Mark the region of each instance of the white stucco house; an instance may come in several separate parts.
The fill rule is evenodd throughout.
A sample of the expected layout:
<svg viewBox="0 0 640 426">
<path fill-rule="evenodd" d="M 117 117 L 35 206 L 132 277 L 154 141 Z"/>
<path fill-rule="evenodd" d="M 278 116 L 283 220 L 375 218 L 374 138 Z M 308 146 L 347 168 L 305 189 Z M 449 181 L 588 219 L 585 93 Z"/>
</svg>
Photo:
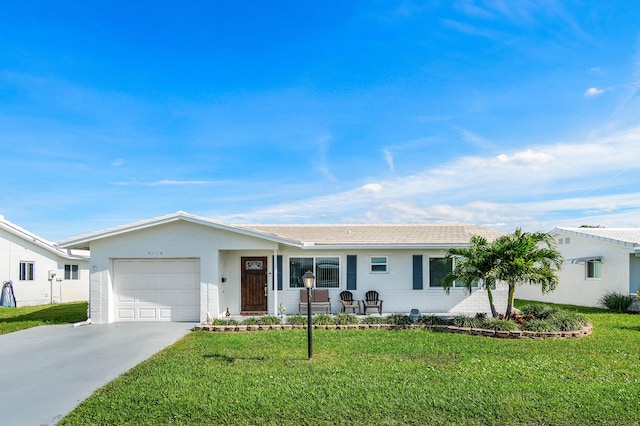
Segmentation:
<svg viewBox="0 0 640 426">
<path fill-rule="evenodd" d="M 543 295 L 539 286 L 519 286 L 516 291 L 516 298 L 584 306 L 598 307 L 600 298 L 607 292 L 616 292 L 627 295 L 637 293 L 640 285 L 640 228 L 572 228 L 558 227 L 549 232 L 556 240 L 558 250 L 565 256 L 562 268 L 558 273 L 559 281 L 557 289 L 550 293 Z"/>
<path fill-rule="evenodd" d="M 377 290 L 384 301 L 384 312 L 408 312 L 415 307 L 422 313 L 460 312 L 465 313 L 489 312 L 486 293 L 480 290 L 469 293 L 456 287 L 447 296 L 441 286 L 441 279 L 451 268 L 451 261 L 443 258 L 448 248 L 466 246 L 473 235 L 481 235 L 491 240 L 500 235 L 496 231 L 472 225 L 232 225 L 182 212 L 179 212 L 60 241 L 60 248 L 90 250 L 90 316 L 93 323 L 110 323 L 116 321 L 205 321 L 207 314 L 217 318 L 227 311 L 233 315 L 277 314 L 278 305 L 284 304 L 289 314 L 298 312 L 302 275 L 309 269 L 317 276 L 317 287 L 329 289 L 332 313 L 340 312 L 339 292 L 351 290 L 356 298 L 363 299 L 366 291 Z M 493 293 L 499 310 L 506 305 L 506 289 L 500 287 Z"/>
<path fill-rule="evenodd" d="M 89 253 L 85 251 L 62 250 L 57 244 L 48 241 L 14 224 L 0 215 L 0 282 L 12 281 L 16 300 L 17 306 L 36 305 L 82 301 L 87 301 L 89 293 Z"/>
</svg>

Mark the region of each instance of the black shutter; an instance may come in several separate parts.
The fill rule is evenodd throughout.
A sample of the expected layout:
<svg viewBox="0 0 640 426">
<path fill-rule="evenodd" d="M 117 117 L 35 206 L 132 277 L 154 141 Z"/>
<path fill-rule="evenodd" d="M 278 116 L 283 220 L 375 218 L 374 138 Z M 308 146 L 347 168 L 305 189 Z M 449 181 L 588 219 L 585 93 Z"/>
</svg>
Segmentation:
<svg viewBox="0 0 640 426">
<path fill-rule="evenodd" d="M 347 290 L 357 290 L 357 255 L 347 255 Z"/>
<path fill-rule="evenodd" d="M 423 289 L 423 255 L 413 255 L 413 290 L 419 290 Z"/>
</svg>

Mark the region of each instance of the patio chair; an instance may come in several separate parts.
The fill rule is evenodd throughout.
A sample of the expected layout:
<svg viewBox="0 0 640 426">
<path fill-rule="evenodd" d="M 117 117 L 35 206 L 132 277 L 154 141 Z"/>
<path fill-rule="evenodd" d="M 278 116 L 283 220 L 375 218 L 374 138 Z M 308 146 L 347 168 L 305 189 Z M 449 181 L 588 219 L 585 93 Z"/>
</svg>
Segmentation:
<svg viewBox="0 0 640 426">
<path fill-rule="evenodd" d="M 377 291 L 371 290 L 366 292 L 365 296 L 365 300 L 362 301 L 365 316 L 368 308 L 376 308 L 381 316 L 382 314 L 382 305 L 383 301 L 379 299 L 379 295 Z"/>
<path fill-rule="evenodd" d="M 311 313 L 318 312 L 329 314 L 331 313 L 331 306 L 328 289 L 311 289 Z M 307 307 L 308 303 L 307 298 L 307 289 L 300 289 L 299 314 L 307 314 Z"/>
<path fill-rule="evenodd" d="M 346 309 L 352 309 L 354 314 L 357 307 L 359 315 L 361 313 L 360 306 L 360 302 L 353 299 L 353 294 L 349 291 L 342 291 L 340 294 L 341 312 L 346 312 Z"/>
</svg>

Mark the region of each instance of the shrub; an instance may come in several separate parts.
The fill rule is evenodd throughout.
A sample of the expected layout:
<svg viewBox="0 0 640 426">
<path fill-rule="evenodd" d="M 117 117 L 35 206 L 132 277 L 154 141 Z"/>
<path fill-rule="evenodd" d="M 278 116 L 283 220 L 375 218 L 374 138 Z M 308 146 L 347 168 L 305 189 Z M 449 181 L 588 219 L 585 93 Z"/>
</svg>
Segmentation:
<svg viewBox="0 0 640 426">
<path fill-rule="evenodd" d="M 618 292 L 607 292 L 599 299 L 599 303 L 603 306 L 612 311 L 621 312 L 627 312 L 635 300 L 634 296 L 630 295 L 625 295 Z"/>
<path fill-rule="evenodd" d="M 457 327 L 466 327 L 477 328 L 482 326 L 482 320 L 474 317 L 470 317 L 459 315 L 461 316 L 456 316 L 451 320 L 451 324 Z"/>
<path fill-rule="evenodd" d="M 358 319 L 355 315 L 346 313 L 339 313 L 341 314 L 337 314 L 335 319 L 335 323 L 339 325 L 346 325 L 357 324 L 359 323 Z"/>
<path fill-rule="evenodd" d="M 405 314 L 395 313 L 388 316 L 387 320 L 389 324 L 398 325 L 409 325 L 413 324 L 413 322 L 410 316 Z"/>
<path fill-rule="evenodd" d="M 258 320 L 257 319 L 253 317 L 248 317 L 250 318 L 247 318 L 242 321 L 242 325 L 256 325 L 258 324 Z"/>
<path fill-rule="evenodd" d="M 435 325 L 442 325 L 446 324 L 446 321 L 440 317 L 433 315 L 423 315 L 419 318 L 418 323 L 420 324 L 428 326 Z"/>
<path fill-rule="evenodd" d="M 286 322 L 289 324 L 294 325 L 307 325 L 307 317 L 303 315 L 297 314 L 293 315 L 291 315 L 287 316 Z"/>
<path fill-rule="evenodd" d="M 276 316 L 270 315 L 263 315 L 265 316 L 260 317 L 258 321 L 258 324 L 263 325 L 273 325 L 280 324 L 281 322 L 280 318 Z"/>
<path fill-rule="evenodd" d="M 587 324 L 587 319 L 583 316 L 575 313 L 564 311 L 559 311 L 552 317 L 548 320 L 554 327 L 556 331 L 571 331 L 580 329 Z"/>
<path fill-rule="evenodd" d="M 366 316 L 360 321 L 364 324 L 383 324 L 387 322 L 387 319 L 382 317 L 374 316 Z"/>
<path fill-rule="evenodd" d="M 490 318 L 483 321 L 481 327 L 487 329 L 503 331 L 511 331 L 519 328 L 519 324 L 513 321 L 496 318 Z"/>
<path fill-rule="evenodd" d="M 312 320 L 313 324 L 318 325 L 335 325 L 336 323 L 334 319 L 331 315 L 327 314 L 318 314 L 313 316 Z"/>
<path fill-rule="evenodd" d="M 552 307 L 545 305 L 527 305 L 521 309 L 521 315 L 525 317 L 531 316 L 535 319 L 545 319 L 549 318 L 559 311 L 559 308 Z"/>
<path fill-rule="evenodd" d="M 528 322 L 523 325 L 523 329 L 528 331 L 541 332 L 548 332 L 557 331 L 553 323 L 546 320 L 535 319 Z"/>
<path fill-rule="evenodd" d="M 210 323 L 213 325 L 239 325 L 239 323 L 237 320 L 233 319 L 212 319 L 214 320 Z"/>
</svg>

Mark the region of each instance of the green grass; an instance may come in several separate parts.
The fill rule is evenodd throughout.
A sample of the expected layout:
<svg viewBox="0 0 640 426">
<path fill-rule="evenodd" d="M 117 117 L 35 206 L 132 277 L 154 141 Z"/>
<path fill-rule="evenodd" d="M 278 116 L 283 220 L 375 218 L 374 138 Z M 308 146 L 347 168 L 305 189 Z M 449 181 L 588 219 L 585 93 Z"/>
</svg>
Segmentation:
<svg viewBox="0 0 640 426">
<path fill-rule="evenodd" d="M 194 332 L 99 390 L 62 421 L 61 425 L 92 424 L 146 424 L 316 425 L 365 424 L 395 425 L 414 424 L 445 425 L 640 425 L 640 316 L 610 313 L 606 311 L 564 306 L 569 310 L 582 313 L 594 324 L 594 333 L 581 339 L 513 340 L 434 332 L 422 329 L 402 330 L 314 330 L 314 360 L 306 360 L 306 330 L 292 330 L 233 333 Z"/>
<path fill-rule="evenodd" d="M 0 335 L 17 331 L 37 326 L 51 324 L 62 324 L 83 321 L 87 319 L 87 302 L 70 303 L 49 305 L 30 306 L 11 308 L 0 307 Z"/>
</svg>

